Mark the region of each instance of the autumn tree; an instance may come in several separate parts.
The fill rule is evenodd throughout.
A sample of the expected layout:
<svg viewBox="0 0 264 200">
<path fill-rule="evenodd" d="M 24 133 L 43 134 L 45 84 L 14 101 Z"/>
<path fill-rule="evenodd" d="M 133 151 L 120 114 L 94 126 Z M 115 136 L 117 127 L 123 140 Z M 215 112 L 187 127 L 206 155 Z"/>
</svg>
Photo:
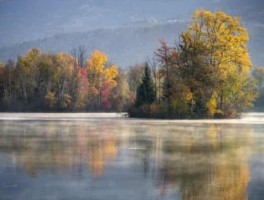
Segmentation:
<svg viewBox="0 0 264 200">
<path fill-rule="evenodd" d="M 72 99 L 76 89 L 75 79 L 74 74 L 75 60 L 71 55 L 64 53 L 60 53 L 55 55 L 55 60 L 54 64 L 57 70 L 57 75 L 59 76 L 55 78 L 56 88 L 55 92 L 56 92 L 57 101 L 59 102 L 59 106 L 63 109 L 68 108 L 70 107 L 72 103 Z"/>
<path fill-rule="evenodd" d="M 100 110 L 104 111 L 119 110 L 123 110 L 123 106 L 127 105 L 129 97 L 127 81 L 125 74 L 118 76 L 119 72 L 117 66 L 108 62 L 107 55 L 98 50 L 93 51 L 86 64 L 83 61 L 85 54 L 85 50 L 81 46 L 73 56 L 67 53 L 45 53 L 35 48 L 31 49 L 24 55 L 19 56 L 16 63 L 10 60 L 6 65 L 0 63 L 0 110 L 27 111 L 83 111 Z"/>
<path fill-rule="evenodd" d="M 240 19 L 228 15 L 221 11 L 213 13 L 205 10 L 199 10 L 194 13 L 193 20 L 186 32 L 182 33 L 180 45 L 181 59 L 182 63 L 180 67 L 182 78 L 187 80 L 186 83 L 189 87 L 194 98 L 196 113 L 214 116 L 216 114 L 220 114 L 226 117 L 234 117 L 246 108 L 252 105 L 255 96 L 254 84 L 251 79 L 249 71 L 252 65 L 247 48 L 247 44 L 249 37 L 245 28 L 240 23 Z"/>
<path fill-rule="evenodd" d="M 76 110 L 81 110 L 85 109 L 86 106 L 88 102 L 87 100 L 89 89 L 89 85 L 87 77 L 87 70 L 83 68 L 79 68 L 77 76 L 76 91 L 76 92 L 74 96 L 74 104 L 73 109 Z"/>
<path fill-rule="evenodd" d="M 136 65 L 130 66 L 128 68 L 128 73 L 127 71 L 128 77 L 128 83 L 129 87 L 130 95 L 133 100 L 135 100 L 136 96 L 136 93 L 137 89 L 141 82 L 144 71 L 145 64 L 136 64 Z"/>
<path fill-rule="evenodd" d="M 186 31 L 181 34 L 179 43 L 171 46 L 164 41 L 161 41 L 161 46 L 155 53 L 159 66 L 159 73 L 162 83 L 157 90 L 162 91 L 161 100 L 155 103 L 155 109 L 150 109 L 150 112 L 156 111 L 155 117 L 182 118 L 204 118 L 223 117 L 227 118 L 238 117 L 240 113 L 252 106 L 257 94 L 255 83 L 250 74 L 250 70 L 252 66 L 247 47 L 247 43 L 249 39 L 246 29 L 240 23 L 239 19 L 228 15 L 221 11 L 213 13 L 205 10 L 198 10 L 194 13 L 192 21 Z M 141 105 L 143 100 L 137 98 L 136 104 Z M 143 91 L 142 84 L 139 89 Z"/>
<path fill-rule="evenodd" d="M 175 72 L 173 75 L 173 71 L 175 70 L 174 66 L 175 68 L 174 62 L 178 60 L 173 57 L 175 50 L 175 48 L 174 47 L 170 47 L 164 40 L 161 40 L 160 43 L 161 46 L 157 50 L 155 53 L 157 59 L 160 64 L 160 71 L 159 69 L 160 75 L 163 79 L 162 89 L 163 93 L 162 95 L 164 102 L 166 102 L 168 110 L 169 109 L 170 109 L 172 93 L 173 81 L 175 76 Z"/>
<path fill-rule="evenodd" d="M 14 61 L 10 60 L 9 59 L 4 67 L 3 72 L 2 76 L 3 75 L 2 79 L 3 83 L 4 92 L 3 97 L 3 102 L 6 108 L 7 108 L 11 105 L 12 101 L 14 101 L 16 97 L 17 85 L 15 69 L 15 65 Z"/>
<path fill-rule="evenodd" d="M 115 79 L 118 74 L 118 71 L 117 66 L 107 63 L 108 59 L 106 54 L 98 50 L 94 50 L 91 54 L 87 61 L 87 70 L 89 85 L 89 96 L 90 108 L 99 109 L 109 109 L 111 106 L 109 99 L 110 94 L 112 90 L 116 85 L 116 83 Z"/>
<path fill-rule="evenodd" d="M 126 111 L 127 107 L 133 103 L 133 99 L 131 99 L 131 98 L 128 81 L 127 73 L 123 70 L 119 69 L 119 72 L 116 78 L 115 79 L 117 83 L 116 87 L 111 91 L 110 100 L 110 102 L 112 106 L 112 110 L 119 111 Z"/>
<path fill-rule="evenodd" d="M 50 54 L 43 54 L 39 57 L 38 64 L 39 75 L 38 82 L 38 87 L 39 95 L 43 104 L 49 106 L 47 107 L 51 108 L 56 105 L 55 90 L 56 77 L 58 77 L 58 73 L 56 67 L 55 69 L 54 64 L 55 56 Z"/>
<path fill-rule="evenodd" d="M 228 15 L 221 11 L 213 13 L 205 10 L 198 10 L 193 14 L 193 19 L 187 30 L 181 34 L 179 44 L 170 47 L 164 42 L 161 43 L 161 47 L 156 51 L 156 55 L 160 63 L 164 84 L 163 95 L 166 101 L 164 103 L 169 104 L 169 110 L 178 116 L 187 117 L 213 117 L 217 116 L 228 117 L 235 117 L 247 108 L 251 106 L 256 96 L 255 85 L 254 81 L 250 77 L 250 69 L 252 65 L 250 59 L 247 48 L 247 43 L 249 38 L 246 30 L 240 23 L 239 19 Z"/>
</svg>

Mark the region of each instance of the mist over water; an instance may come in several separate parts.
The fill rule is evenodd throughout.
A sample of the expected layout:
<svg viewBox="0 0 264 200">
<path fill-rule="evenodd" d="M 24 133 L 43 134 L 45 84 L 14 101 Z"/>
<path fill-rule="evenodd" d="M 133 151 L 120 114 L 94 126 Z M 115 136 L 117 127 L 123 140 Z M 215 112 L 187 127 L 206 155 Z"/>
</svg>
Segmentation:
<svg viewBox="0 0 264 200">
<path fill-rule="evenodd" d="M 138 200 L 159 199 L 248 199 L 252 200 L 261 199 L 264 193 L 264 174 L 262 170 L 264 166 L 264 136 L 263 113 L 253 113 L 245 114 L 242 119 L 227 120 L 145 120 L 124 118 L 124 114 L 87 114 L 83 113 L 77 114 L 58 114 L 24 113 L 18 114 L 6 113 L 0 115 L 0 199 L 42 199 L 116 199 L 134 199 Z"/>
<path fill-rule="evenodd" d="M 135 120 L 145 121 L 159 123 L 165 123 L 163 122 L 172 123 L 217 123 L 242 124 L 240 123 L 249 124 L 260 124 L 264 123 L 264 113 L 259 112 L 243 113 L 239 119 L 206 119 L 198 120 L 200 119 L 190 120 L 156 120 L 129 118 L 127 113 L 123 112 L 124 113 L 0 113 L 0 120 L 22 121 L 26 120 L 35 121 L 52 121 L 50 120 L 59 121 L 90 121 L 96 119 L 124 119 L 132 121 Z"/>
</svg>

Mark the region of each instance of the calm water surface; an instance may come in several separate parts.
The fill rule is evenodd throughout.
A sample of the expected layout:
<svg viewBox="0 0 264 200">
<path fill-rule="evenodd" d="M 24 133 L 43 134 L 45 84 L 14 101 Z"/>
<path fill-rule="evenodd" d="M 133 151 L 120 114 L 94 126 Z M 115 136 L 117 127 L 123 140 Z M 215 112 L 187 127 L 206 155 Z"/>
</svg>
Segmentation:
<svg viewBox="0 0 264 200">
<path fill-rule="evenodd" d="M 188 121 L 142 120 L 131 120 L 117 117 L 117 115 L 57 114 L 0 114 L 0 200 L 132 200 L 151 200 L 172 199 L 187 200 L 191 199 L 212 200 L 241 200 L 245 199 L 256 200 L 264 198 L 264 114 L 256 114 L 252 113 L 239 120 L 224 120 L 220 121 L 212 120 Z"/>
</svg>

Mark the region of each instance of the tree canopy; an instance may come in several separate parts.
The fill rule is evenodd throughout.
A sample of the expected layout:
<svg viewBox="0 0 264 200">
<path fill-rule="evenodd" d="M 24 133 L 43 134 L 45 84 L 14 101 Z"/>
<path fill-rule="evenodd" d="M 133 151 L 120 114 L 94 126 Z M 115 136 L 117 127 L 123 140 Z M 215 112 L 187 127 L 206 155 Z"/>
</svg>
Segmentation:
<svg viewBox="0 0 264 200">
<path fill-rule="evenodd" d="M 4 111 L 111 111 L 128 111 L 130 116 L 141 117 L 172 118 L 234 118 L 250 108 L 257 96 L 257 89 L 262 90 L 263 77 L 263 71 L 260 67 L 254 70 L 253 75 L 257 81 L 251 77 L 252 65 L 249 53 L 247 48 L 249 37 L 246 29 L 240 22 L 239 18 L 231 16 L 221 11 L 213 12 L 205 10 L 196 10 L 188 27 L 180 36 L 178 43 L 171 45 L 162 40 L 159 48 L 154 53 L 154 59 L 146 64 L 138 64 L 121 71 L 116 65 L 109 62 L 107 55 L 99 50 L 94 50 L 89 57 L 85 58 L 86 53 L 84 47 L 73 50 L 72 55 L 67 53 L 44 53 L 35 48 L 29 50 L 27 54 L 19 57 L 16 62 L 10 60 L 4 65 L 0 63 L 0 109 Z M 264 96 L 262 91 L 260 100 Z"/>
<path fill-rule="evenodd" d="M 80 65 L 80 62 L 72 55 L 65 53 L 59 53 L 55 54 L 43 53 L 38 49 L 30 49 L 26 55 L 19 57 L 16 63 L 10 61 L 3 67 L 0 66 L 0 74 L 1 78 L 0 89 L 2 103 L 1 110 L 27 111 L 50 110 L 60 111 L 93 110 L 111 110 L 114 99 L 111 97 L 111 93 L 117 84 L 115 80 L 118 74 L 118 67 L 107 62 L 107 55 L 96 49 L 87 60 L 86 68 Z"/>
<path fill-rule="evenodd" d="M 161 46 L 155 53 L 157 59 L 160 65 L 160 74 L 162 81 L 162 101 L 159 103 L 156 102 L 155 113 L 157 109 L 161 112 L 158 116 L 178 118 L 217 117 L 236 117 L 243 111 L 252 106 L 257 94 L 255 83 L 250 75 L 250 70 L 252 65 L 248 51 L 247 44 L 249 37 L 245 28 L 240 22 L 238 18 L 230 16 L 221 11 L 213 12 L 202 10 L 197 10 L 194 14 L 191 22 L 187 30 L 180 35 L 180 40 L 178 44 L 170 46 L 164 41 L 161 42 Z"/>
</svg>

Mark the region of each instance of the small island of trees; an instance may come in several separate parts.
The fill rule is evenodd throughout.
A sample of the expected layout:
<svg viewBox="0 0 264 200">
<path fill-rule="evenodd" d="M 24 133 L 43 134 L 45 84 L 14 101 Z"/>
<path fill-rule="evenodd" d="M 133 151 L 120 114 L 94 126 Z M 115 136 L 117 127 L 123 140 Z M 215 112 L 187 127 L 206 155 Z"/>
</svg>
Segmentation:
<svg viewBox="0 0 264 200">
<path fill-rule="evenodd" d="M 163 82 L 155 87 L 155 96 L 149 86 L 153 85 L 152 80 L 148 79 L 149 73 L 146 67 L 142 83 L 138 89 L 136 100 L 133 108 L 130 109 L 130 115 L 137 117 L 187 118 L 229 118 L 238 117 L 240 113 L 252 105 L 256 97 L 256 84 L 250 75 L 251 63 L 247 47 L 247 43 L 249 39 L 246 29 L 241 25 L 238 18 L 229 16 L 221 11 L 214 13 L 203 10 L 199 10 L 194 13 L 192 22 L 186 31 L 181 34 L 179 43 L 169 47 L 165 42 L 161 42 L 161 47 L 155 52 L 160 68 L 158 72 L 158 76 L 155 76 L 155 82 Z M 150 99 L 145 97 L 151 97 Z"/>
<path fill-rule="evenodd" d="M 9 60 L 6 65 L 0 64 L 0 111 L 127 111 L 131 117 L 162 118 L 235 118 L 252 106 L 257 96 L 257 82 L 250 74 L 252 66 L 247 47 L 249 37 L 247 31 L 238 18 L 230 16 L 221 11 L 213 13 L 205 10 L 196 10 L 193 16 L 192 21 L 186 31 L 181 34 L 178 43 L 169 46 L 165 41 L 161 41 L 161 45 L 154 53 L 154 61 L 145 64 L 132 66 L 125 70 L 120 69 L 115 65 L 108 62 L 107 55 L 98 50 L 93 51 L 85 63 L 82 51 L 77 54 L 59 53 L 55 54 L 43 53 L 38 49 L 32 49 L 24 56 L 19 56 L 16 62 Z M 254 76 L 258 78 L 258 71 L 255 70 Z"/>
</svg>

